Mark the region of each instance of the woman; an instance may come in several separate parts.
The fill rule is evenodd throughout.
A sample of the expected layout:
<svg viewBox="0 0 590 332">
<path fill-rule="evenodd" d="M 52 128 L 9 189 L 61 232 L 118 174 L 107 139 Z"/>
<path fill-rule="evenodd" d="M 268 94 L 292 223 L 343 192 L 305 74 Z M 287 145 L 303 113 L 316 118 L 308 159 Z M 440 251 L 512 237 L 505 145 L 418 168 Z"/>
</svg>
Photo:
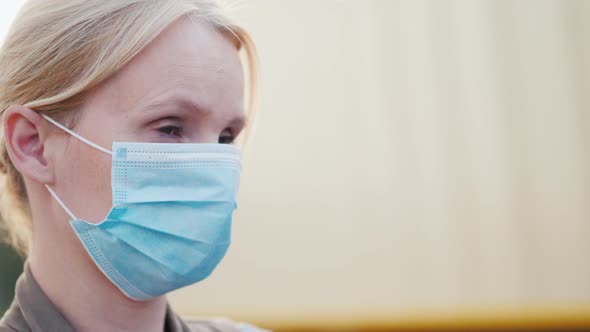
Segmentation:
<svg viewBox="0 0 590 332">
<path fill-rule="evenodd" d="M 1 213 L 12 244 L 27 256 L 24 274 L 18 279 L 14 303 L 0 322 L 1 331 L 258 331 L 254 328 L 219 320 L 185 323 L 167 306 L 166 293 L 202 280 L 208 276 L 223 257 L 229 245 L 231 220 L 240 173 L 240 153 L 234 143 L 246 124 L 243 71 L 238 50 L 243 49 L 248 57 L 249 71 L 254 72 L 254 47 L 247 34 L 228 20 L 212 0 L 29 0 L 16 18 L 0 53 L 0 108 L 3 112 L 2 169 L 5 181 Z"/>
</svg>

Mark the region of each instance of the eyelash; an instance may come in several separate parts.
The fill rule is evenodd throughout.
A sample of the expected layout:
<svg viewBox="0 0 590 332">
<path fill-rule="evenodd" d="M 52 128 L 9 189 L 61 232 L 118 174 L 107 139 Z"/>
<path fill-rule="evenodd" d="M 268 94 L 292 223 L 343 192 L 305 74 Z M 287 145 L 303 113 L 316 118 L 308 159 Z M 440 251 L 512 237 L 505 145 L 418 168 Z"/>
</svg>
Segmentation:
<svg viewBox="0 0 590 332">
<path fill-rule="evenodd" d="M 182 135 L 182 128 L 178 126 L 170 125 L 169 125 L 161 127 L 157 129 L 157 131 L 165 135 L 175 137 L 181 137 Z M 230 135 L 223 135 L 223 134 L 219 137 L 218 142 L 220 144 L 233 144 L 235 140 L 235 139 L 234 135 L 232 135 L 230 130 Z"/>
<path fill-rule="evenodd" d="M 182 132 L 182 128 L 177 126 L 171 125 L 166 125 L 168 126 L 164 126 L 157 129 L 158 131 L 159 132 L 168 136 L 179 137 L 181 136 Z"/>
</svg>

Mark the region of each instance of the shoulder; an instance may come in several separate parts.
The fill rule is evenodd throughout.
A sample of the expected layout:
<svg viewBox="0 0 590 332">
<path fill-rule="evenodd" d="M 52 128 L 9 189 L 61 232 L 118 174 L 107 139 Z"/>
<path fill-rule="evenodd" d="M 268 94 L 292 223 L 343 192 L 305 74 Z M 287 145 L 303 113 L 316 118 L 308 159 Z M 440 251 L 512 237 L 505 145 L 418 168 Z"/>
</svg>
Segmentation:
<svg viewBox="0 0 590 332">
<path fill-rule="evenodd" d="M 195 332 L 271 332 L 271 331 L 263 329 L 244 323 L 235 322 L 224 318 L 215 318 L 213 319 L 204 319 L 186 320 L 185 322 L 188 327 L 190 331 Z"/>
<path fill-rule="evenodd" d="M 7 326 L 4 326 L 0 324 L 0 332 L 17 332 L 17 330 L 15 330 Z"/>
<path fill-rule="evenodd" d="M 0 332 L 8 332 L 29 331 L 30 329 L 26 322 L 20 307 L 19 302 L 15 299 L 9 308 L 0 319 Z"/>
<path fill-rule="evenodd" d="M 19 331 L 19 330 L 8 324 L 8 323 L 5 318 L 0 319 L 0 332 L 15 332 Z"/>
<path fill-rule="evenodd" d="M 3 324 L 0 320 L 0 332 L 14 332 L 18 331 L 12 328 L 7 325 Z"/>
</svg>

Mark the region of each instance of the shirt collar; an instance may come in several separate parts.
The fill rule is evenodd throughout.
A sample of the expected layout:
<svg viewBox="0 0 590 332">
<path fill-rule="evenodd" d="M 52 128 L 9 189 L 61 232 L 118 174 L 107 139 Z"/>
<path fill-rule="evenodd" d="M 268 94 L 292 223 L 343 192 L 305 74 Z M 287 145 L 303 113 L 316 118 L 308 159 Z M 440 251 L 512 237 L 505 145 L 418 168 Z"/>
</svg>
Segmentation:
<svg viewBox="0 0 590 332">
<path fill-rule="evenodd" d="M 15 298 L 10 308 L 5 315 L 4 319 L 7 324 L 19 330 L 25 330 L 38 331 L 45 330 L 69 332 L 75 332 L 71 326 L 45 294 L 35 280 L 32 274 L 28 263 L 25 263 L 23 272 L 16 282 Z"/>
<path fill-rule="evenodd" d="M 24 266 L 24 271 L 18 279 L 16 284 L 15 297 L 10 307 L 2 319 L 0 325 L 5 324 L 18 331 L 49 331 L 74 332 L 73 328 L 42 290 L 34 278 L 27 261 Z M 182 319 L 173 312 L 169 304 L 168 303 L 166 311 L 165 326 L 164 332 L 181 332 L 190 331 Z"/>
</svg>

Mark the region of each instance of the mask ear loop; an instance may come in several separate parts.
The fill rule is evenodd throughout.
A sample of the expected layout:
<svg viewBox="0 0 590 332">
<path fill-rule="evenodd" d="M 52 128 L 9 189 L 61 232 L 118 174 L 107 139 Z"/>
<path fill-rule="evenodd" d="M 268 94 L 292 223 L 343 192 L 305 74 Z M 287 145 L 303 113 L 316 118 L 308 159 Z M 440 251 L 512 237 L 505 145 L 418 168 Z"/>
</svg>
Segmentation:
<svg viewBox="0 0 590 332">
<path fill-rule="evenodd" d="M 65 211 L 72 219 L 73 220 L 77 220 L 76 216 L 71 212 L 65 204 L 53 190 L 47 185 L 45 185 L 45 186 L 50 193 L 54 198 L 61 206 Z"/>
<path fill-rule="evenodd" d="M 40 115 L 45 118 L 48 121 L 57 127 L 76 138 L 82 142 L 92 147 L 110 155 L 113 155 L 112 151 L 92 142 L 64 126 L 50 117 L 44 114 Z"/>
<path fill-rule="evenodd" d="M 71 130 L 61 124 L 45 114 L 41 114 L 41 116 L 54 125 L 84 143 L 98 150 L 110 155 L 114 154 L 111 151 L 99 145 L 94 143 Z M 76 216 L 72 212 L 65 204 L 56 193 L 56 192 L 47 185 L 44 185 L 50 193 L 59 204 L 72 219 L 73 220 L 77 220 Z"/>
</svg>

